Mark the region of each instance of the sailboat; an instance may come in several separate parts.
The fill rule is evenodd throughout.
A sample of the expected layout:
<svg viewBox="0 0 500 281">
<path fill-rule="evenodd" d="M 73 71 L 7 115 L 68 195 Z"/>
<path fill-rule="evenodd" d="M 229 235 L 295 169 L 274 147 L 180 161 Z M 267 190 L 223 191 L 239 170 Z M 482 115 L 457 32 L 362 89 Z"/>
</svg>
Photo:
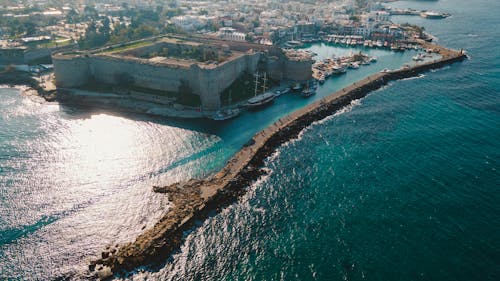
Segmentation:
<svg viewBox="0 0 500 281">
<path fill-rule="evenodd" d="M 251 98 L 247 101 L 246 105 L 248 109 L 253 110 L 263 107 L 273 102 L 275 97 L 275 94 L 271 92 L 266 92 L 266 79 L 267 81 L 266 73 L 264 73 L 263 85 L 262 90 L 263 88 L 263 93 L 257 95 L 258 89 L 258 80 L 259 76 L 257 72 L 256 76 L 255 85 L 255 96 Z"/>
</svg>

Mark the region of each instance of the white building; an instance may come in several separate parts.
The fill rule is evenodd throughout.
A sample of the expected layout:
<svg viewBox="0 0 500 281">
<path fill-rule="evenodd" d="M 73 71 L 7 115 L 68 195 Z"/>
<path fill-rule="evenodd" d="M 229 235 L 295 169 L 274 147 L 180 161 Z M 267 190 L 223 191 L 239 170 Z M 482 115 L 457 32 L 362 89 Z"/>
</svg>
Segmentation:
<svg viewBox="0 0 500 281">
<path fill-rule="evenodd" d="M 234 28 L 226 27 L 222 28 L 220 28 L 217 34 L 219 38 L 221 38 L 226 40 L 237 41 L 245 41 L 246 35 L 246 34 L 241 32 L 237 32 Z"/>
<path fill-rule="evenodd" d="M 389 13 L 385 11 L 371 11 L 369 15 L 369 19 L 373 21 L 380 22 L 387 22 L 389 21 L 390 13 Z"/>
<path fill-rule="evenodd" d="M 372 28 L 371 28 L 367 26 L 360 26 L 356 28 L 355 33 L 356 35 L 360 35 L 365 37 L 370 36 L 372 32 Z"/>
<path fill-rule="evenodd" d="M 188 31 L 192 31 L 196 30 L 205 26 L 207 21 L 205 17 L 199 16 L 185 15 L 183 16 L 177 16 L 172 18 L 171 20 L 173 24 L 182 29 Z"/>
</svg>

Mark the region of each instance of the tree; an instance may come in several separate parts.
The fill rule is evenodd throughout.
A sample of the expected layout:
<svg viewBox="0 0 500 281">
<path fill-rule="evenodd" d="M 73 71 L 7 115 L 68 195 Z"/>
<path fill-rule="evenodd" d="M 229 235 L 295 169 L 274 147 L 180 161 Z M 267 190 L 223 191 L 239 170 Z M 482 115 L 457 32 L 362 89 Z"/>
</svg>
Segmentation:
<svg viewBox="0 0 500 281">
<path fill-rule="evenodd" d="M 66 19 L 68 23 L 72 24 L 76 23 L 80 21 L 78 13 L 73 9 L 71 9 L 68 13 L 66 17 Z"/>
<path fill-rule="evenodd" d="M 31 36 L 35 34 L 37 32 L 37 28 L 36 24 L 31 21 L 27 20 L 29 21 L 24 22 L 24 28 L 27 36 Z"/>
<path fill-rule="evenodd" d="M 156 34 L 156 30 L 153 27 L 142 24 L 134 30 L 133 35 L 134 38 L 132 39 L 138 39 L 143 38 L 150 37 Z"/>
<path fill-rule="evenodd" d="M 249 42 L 253 42 L 254 38 L 251 34 L 246 34 L 245 39 L 245 40 Z"/>
<path fill-rule="evenodd" d="M 92 6 L 88 6 L 87 4 L 84 9 L 84 15 L 89 19 L 93 19 L 93 20 L 97 19 L 98 15 L 97 10 Z"/>
<path fill-rule="evenodd" d="M 366 8 L 368 3 L 367 4 L 367 0 L 356 0 L 355 3 L 356 1 L 356 6 L 361 9 L 362 9 Z"/>
</svg>

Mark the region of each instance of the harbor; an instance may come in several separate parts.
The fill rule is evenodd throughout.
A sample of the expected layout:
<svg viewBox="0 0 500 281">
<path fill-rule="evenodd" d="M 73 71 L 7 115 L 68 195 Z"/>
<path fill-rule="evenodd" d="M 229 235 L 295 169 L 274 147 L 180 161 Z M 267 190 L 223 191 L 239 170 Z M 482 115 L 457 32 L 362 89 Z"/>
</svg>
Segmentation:
<svg viewBox="0 0 500 281">
<path fill-rule="evenodd" d="M 101 257 L 91 262 L 89 268 L 97 272 L 113 274 L 145 265 L 154 264 L 162 261 L 181 245 L 184 233 L 195 226 L 195 222 L 204 219 L 229 204 L 246 191 L 245 187 L 266 172 L 261 169 L 265 159 L 271 155 L 280 145 L 295 137 L 306 127 L 315 121 L 320 120 L 334 113 L 354 100 L 361 98 L 392 81 L 416 76 L 423 72 L 464 60 L 467 56 L 464 52 L 447 49 L 440 46 L 428 43 L 423 43 L 426 47 L 434 50 L 442 56 L 438 59 L 400 68 L 395 70 L 388 70 L 376 73 L 369 76 L 310 104 L 277 121 L 265 129 L 254 135 L 241 150 L 232 157 L 224 168 L 212 177 L 204 180 L 193 180 L 164 187 L 154 187 L 155 192 L 166 193 L 173 203 L 173 207 L 166 213 L 154 227 L 147 230 L 143 233 L 133 242 L 114 248 L 109 248 L 103 252 Z"/>
</svg>

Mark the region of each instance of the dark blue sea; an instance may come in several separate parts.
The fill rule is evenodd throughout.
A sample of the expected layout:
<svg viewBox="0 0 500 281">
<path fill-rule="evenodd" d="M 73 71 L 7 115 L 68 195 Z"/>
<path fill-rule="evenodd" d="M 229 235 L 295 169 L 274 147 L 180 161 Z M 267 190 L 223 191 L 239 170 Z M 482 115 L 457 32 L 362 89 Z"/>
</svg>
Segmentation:
<svg viewBox="0 0 500 281">
<path fill-rule="evenodd" d="M 394 82 L 305 129 L 298 138 L 283 145 L 265 163 L 270 174 L 258 180 L 239 201 L 205 221 L 189 233 L 181 249 L 158 270 L 141 269 L 122 279 L 147 280 L 500 280 L 500 35 L 500 0 L 440 0 L 436 1 L 398 1 L 389 6 L 434 10 L 453 14 L 448 19 L 434 20 L 405 16 L 394 17 L 394 21 L 421 24 L 444 46 L 467 50 L 471 59 L 423 75 L 418 78 Z M 363 50 L 378 57 L 378 62 L 327 81 L 310 100 L 291 95 L 280 97 L 273 106 L 259 112 L 247 112 L 238 118 L 225 123 L 171 120 L 146 116 L 94 111 L 43 102 L 25 95 L 17 88 L 0 88 L 0 280 L 84 279 L 88 276 L 87 264 L 107 246 L 131 241 L 145 228 L 151 227 L 171 205 L 167 197 L 152 192 L 152 186 L 213 174 L 255 133 L 290 112 L 383 68 L 396 68 L 411 60 L 415 52 L 401 53 L 379 50 Z M 341 55 L 352 50 L 317 44 L 308 47 L 320 56 Z"/>
</svg>

